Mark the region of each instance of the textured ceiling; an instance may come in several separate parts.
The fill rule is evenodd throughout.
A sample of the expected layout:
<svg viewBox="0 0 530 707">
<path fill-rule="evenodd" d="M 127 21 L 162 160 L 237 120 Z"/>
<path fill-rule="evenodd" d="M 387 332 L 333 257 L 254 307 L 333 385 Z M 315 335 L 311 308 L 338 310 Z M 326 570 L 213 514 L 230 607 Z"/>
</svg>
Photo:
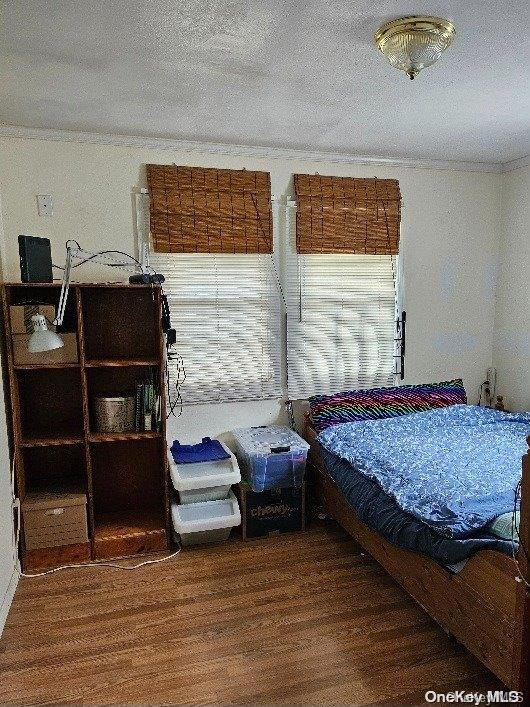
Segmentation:
<svg viewBox="0 0 530 707">
<path fill-rule="evenodd" d="M 234 0 L 186 0 L 79 2 L 74 0 L 0 1 L 0 122 L 22 126 L 327 151 L 374 156 L 497 162 L 515 159 L 530 153 L 530 49 L 528 38 L 530 3 L 526 0 L 415 1 L 367 0 L 290 0 L 273 2 Z M 455 41 L 436 65 L 423 71 L 414 82 L 391 67 L 373 45 L 372 34 L 383 21 L 407 14 L 437 14 L 453 20 L 458 31 Z"/>
</svg>

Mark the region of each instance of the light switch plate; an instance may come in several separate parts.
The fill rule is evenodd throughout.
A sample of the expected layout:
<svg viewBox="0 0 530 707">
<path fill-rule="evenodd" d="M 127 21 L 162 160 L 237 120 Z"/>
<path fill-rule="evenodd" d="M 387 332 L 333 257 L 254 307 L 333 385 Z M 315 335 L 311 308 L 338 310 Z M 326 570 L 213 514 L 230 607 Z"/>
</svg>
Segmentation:
<svg viewBox="0 0 530 707">
<path fill-rule="evenodd" d="M 39 216 L 53 216 L 53 204 L 51 195 L 37 195 L 37 200 L 38 212 Z"/>
</svg>

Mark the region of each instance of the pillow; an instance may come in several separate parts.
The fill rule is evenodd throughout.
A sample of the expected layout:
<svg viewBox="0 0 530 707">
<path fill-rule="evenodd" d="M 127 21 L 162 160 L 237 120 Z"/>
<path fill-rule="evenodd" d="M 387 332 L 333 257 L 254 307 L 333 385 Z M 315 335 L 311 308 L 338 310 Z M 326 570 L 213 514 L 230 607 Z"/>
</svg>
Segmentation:
<svg viewBox="0 0 530 707">
<path fill-rule="evenodd" d="M 330 426 L 342 423 L 392 417 L 458 404 L 467 404 L 466 393 L 461 378 L 455 380 L 433 384 L 412 385 L 349 391 L 326 396 L 314 396 L 309 399 L 311 419 L 316 432 L 320 432 Z"/>
<path fill-rule="evenodd" d="M 508 512 L 496 517 L 488 524 L 487 528 L 490 533 L 504 540 L 512 540 L 512 530 L 516 530 L 513 538 L 517 543 L 520 524 L 520 511 L 516 511 L 515 519 L 513 516 L 513 512 Z"/>
</svg>

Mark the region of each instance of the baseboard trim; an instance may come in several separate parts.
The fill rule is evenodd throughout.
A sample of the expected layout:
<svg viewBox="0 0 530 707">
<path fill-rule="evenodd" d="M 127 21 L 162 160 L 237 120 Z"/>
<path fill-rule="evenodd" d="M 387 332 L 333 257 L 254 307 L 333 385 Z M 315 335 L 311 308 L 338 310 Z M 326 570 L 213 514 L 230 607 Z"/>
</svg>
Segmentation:
<svg viewBox="0 0 530 707">
<path fill-rule="evenodd" d="M 1 637 L 7 618 L 15 593 L 18 584 L 19 574 L 16 568 L 13 568 L 12 575 L 8 584 L 7 590 L 1 605 L 0 606 L 0 635 Z"/>
</svg>

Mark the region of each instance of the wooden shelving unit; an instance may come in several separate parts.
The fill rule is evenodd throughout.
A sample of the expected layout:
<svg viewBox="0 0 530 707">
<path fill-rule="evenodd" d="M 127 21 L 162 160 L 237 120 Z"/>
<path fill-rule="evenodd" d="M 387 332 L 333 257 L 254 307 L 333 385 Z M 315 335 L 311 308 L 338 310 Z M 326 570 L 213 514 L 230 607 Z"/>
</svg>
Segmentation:
<svg viewBox="0 0 530 707">
<path fill-rule="evenodd" d="M 35 363 L 17 362 L 11 323 L 12 307 L 37 304 L 57 306 L 61 288 L 57 284 L 10 283 L 2 286 L 5 361 L 13 419 L 12 433 L 16 468 L 17 492 L 22 501 L 28 491 L 43 489 L 61 482 L 76 481 L 86 489 L 90 541 L 85 544 L 26 551 L 22 541 L 21 558 L 24 569 L 45 568 L 64 563 L 114 558 L 168 549 L 170 540 L 170 514 L 166 451 L 165 398 L 162 394 L 161 429 L 152 432 L 100 433 L 95 428 L 92 402 L 95 395 L 120 395 L 133 393 L 135 383 L 143 378 L 148 367 L 156 369 L 161 391 L 165 390 L 164 368 L 165 354 L 161 324 L 161 292 L 158 286 L 132 286 L 124 284 L 71 284 L 61 334 L 74 336 L 77 344 L 77 360 L 46 362 L 46 353 L 37 354 Z"/>
</svg>

